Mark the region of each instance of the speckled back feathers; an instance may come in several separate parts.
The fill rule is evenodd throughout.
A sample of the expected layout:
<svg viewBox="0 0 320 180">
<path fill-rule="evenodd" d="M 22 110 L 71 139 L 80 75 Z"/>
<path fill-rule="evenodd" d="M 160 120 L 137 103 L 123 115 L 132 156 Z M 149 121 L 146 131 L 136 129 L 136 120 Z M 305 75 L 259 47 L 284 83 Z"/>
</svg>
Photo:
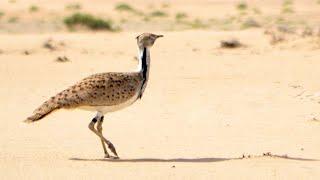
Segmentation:
<svg viewBox="0 0 320 180">
<path fill-rule="evenodd" d="M 72 86 L 64 90 L 56 95 L 52 97 L 47 101 L 42 104 L 39 108 L 35 110 L 33 115 L 29 117 L 26 121 L 32 122 L 40 119 L 47 114 L 56 109 L 63 108 L 74 108 L 84 106 L 111 106 L 123 103 L 136 95 L 140 91 L 142 83 L 142 77 L 141 73 L 135 72 L 131 72 L 129 73 L 105 73 L 95 74 L 88 77 L 84 79 Z"/>
</svg>

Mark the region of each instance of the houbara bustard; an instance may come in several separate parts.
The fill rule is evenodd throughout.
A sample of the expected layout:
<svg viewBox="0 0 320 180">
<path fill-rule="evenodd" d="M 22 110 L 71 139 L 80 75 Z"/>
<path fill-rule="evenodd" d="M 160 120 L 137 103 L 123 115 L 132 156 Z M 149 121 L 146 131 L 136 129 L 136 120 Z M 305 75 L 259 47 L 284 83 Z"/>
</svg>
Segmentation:
<svg viewBox="0 0 320 180">
<path fill-rule="evenodd" d="M 35 110 L 32 116 L 29 117 L 24 121 L 29 123 L 37 121 L 43 118 L 51 112 L 63 108 L 77 108 L 95 111 L 98 113 L 96 115 L 89 124 L 89 129 L 95 133 L 101 140 L 105 156 L 105 158 L 119 158 L 114 145 L 107 139 L 103 136 L 102 127 L 103 120 L 106 113 L 116 111 L 124 108 L 130 105 L 142 97 L 148 81 L 150 62 L 150 49 L 153 45 L 156 39 L 164 35 L 157 35 L 149 33 L 144 33 L 136 37 L 139 50 L 139 60 L 138 71 L 130 72 L 112 72 L 96 74 L 90 76 L 52 97 Z M 109 146 L 108 147 L 115 156 L 110 156 L 106 148 L 105 143 Z M 96 122 L 97 124 L 95 129 Z"/>
</svg>

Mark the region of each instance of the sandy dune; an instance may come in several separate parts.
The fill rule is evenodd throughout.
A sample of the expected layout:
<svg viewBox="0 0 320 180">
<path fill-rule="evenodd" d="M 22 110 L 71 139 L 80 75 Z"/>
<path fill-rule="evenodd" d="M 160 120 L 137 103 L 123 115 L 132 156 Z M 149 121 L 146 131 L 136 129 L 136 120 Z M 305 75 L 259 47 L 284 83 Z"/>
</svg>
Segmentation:
<svg viewBox="0 0 320 180">
<path fill-rule="evenodd" d="M 162 32 L 166 37 L 157 42 L 151 52 L 152 60 L 150 82 L 142 100 L 125 110 L 107 115 L 104 125 L 104 132 L 116 146 L 122 160 L 116 161 L 104 160 L 99 140 L 88 130 L 87 126 L 94 114 L 84 111 L 58 111 L 38 123 L 29 125 L 21 123 L 42 101 L 76 81 L 92 73 L 108 71 L 129 71 L 136 67 L 136 47 L 134 38 L 139 32 L 66 34 L 50 34 L 0 35 L 0 46 L 3 52 L 0 56 L 0 83 L 1 114 L 0 139 L 0 174 L 3 179 L 56 179 L 60 178 L 77 179 L 227 179 L 316 179 L 320 177 L 320 126 L 319 103 L 320 99 L 319 66 L 320 51 L 313 48 L 308 42 L 313 40 L 307 38 L 300 41 L 271 47 L 262 30 L 248 30 L 239 32 L 212 32 L 206 31 Z M 235 35 L 248 46 L 234 50 L 219 49 L 219 40 Z M 49 38 L 66 43 L 62 49 L 50 52 L 42 47 L 43 42 Z M 70 58 L 70 62 L 60 63 L 55 61 L 56 57 L 65 55 Z M 263 157 L 262 153 L 268 153 L 284 157 Z M 22 54 L 26 50 L 30 51 L 30 55 Z M 247 157 L 242 159 L 243 154 Z"/>
</svg>

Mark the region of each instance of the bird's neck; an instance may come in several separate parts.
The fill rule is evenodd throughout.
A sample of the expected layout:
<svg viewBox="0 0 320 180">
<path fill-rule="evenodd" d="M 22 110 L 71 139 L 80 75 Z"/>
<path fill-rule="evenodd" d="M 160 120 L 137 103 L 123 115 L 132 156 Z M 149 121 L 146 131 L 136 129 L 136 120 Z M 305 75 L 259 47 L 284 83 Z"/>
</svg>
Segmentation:
<svg viewBox="0 0 320 180">
<path fill-rule="evenodd" d="M 143 93 L 147 83 L 149 75 L 150 61 L 150 52 L 148 47 L 139 47 L 139 53 L 138 57 L 139 61 L 138 69 L 139 73 L 141 73 L 143 80 L 140 95 L 140 99 Z"/>
<path fill-rule="evenodd" d="M 138 71 L 140 72 L 147 71 L 147 72 L 149 71 L 150 61 L 150 52 L 148 47 L 139 47 L 138 61 L 139 61 L 138 67 Z"/>
</svg>

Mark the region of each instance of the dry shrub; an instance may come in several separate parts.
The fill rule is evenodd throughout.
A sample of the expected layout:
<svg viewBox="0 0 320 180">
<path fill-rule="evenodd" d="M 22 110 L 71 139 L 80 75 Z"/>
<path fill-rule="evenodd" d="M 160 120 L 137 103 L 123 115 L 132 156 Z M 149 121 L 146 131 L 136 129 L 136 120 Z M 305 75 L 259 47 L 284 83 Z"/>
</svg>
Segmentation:
<svg viewBox="0 0 320 180">
<path fill-rule="evenodd" d="M 220 46 L 223 48 L 235 48 L 242 47 L 243 45 L 239 40 L 232 38 L 233 39 L 224 40 L 220 41 Z"/>
</svg>

